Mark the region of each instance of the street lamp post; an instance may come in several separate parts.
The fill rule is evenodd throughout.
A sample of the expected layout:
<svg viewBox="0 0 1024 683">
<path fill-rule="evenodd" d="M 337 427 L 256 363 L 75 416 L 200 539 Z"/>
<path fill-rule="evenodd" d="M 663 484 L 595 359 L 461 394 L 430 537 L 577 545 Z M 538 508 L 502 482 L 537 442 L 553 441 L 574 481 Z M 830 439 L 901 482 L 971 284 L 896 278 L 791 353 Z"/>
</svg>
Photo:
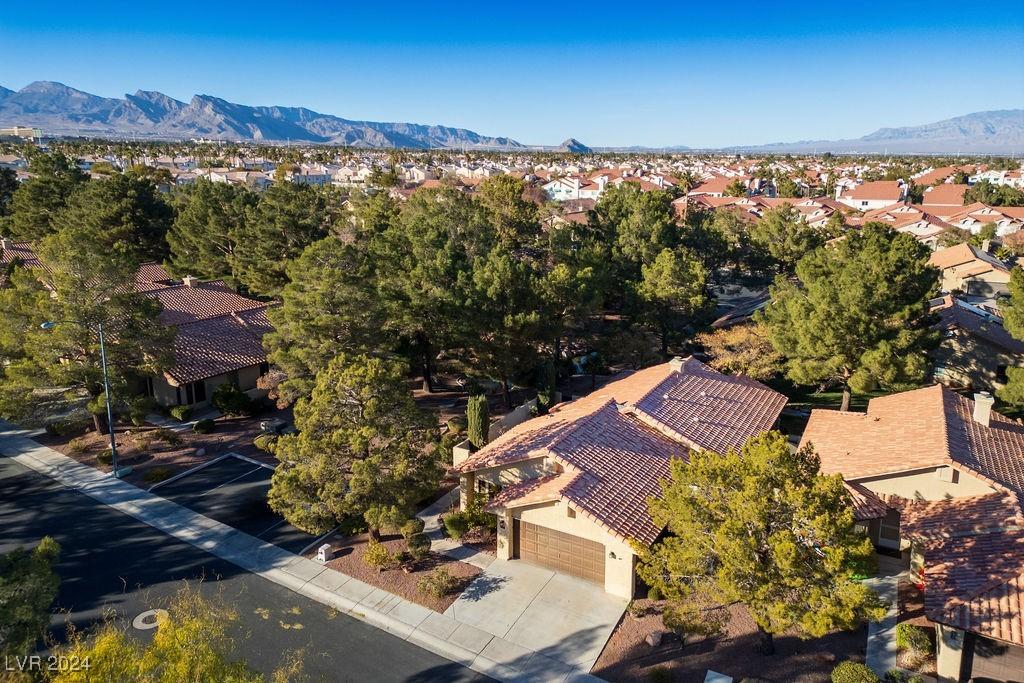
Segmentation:
<svg viewBox="0 0 1024 683">
<path fill-rule="evenodd" d="M 104 329 L 103 322 L 98 322 L 97 327 L 99 339 L 103 380 L 111 455 L 112 477 L 119 478 L 131 471 L 131 467 L 119 468 L 116 443 L 110 386 L 107 365 Z M 63 320 L 61 321 L 46 321 L 39 326 L 45 330 L 50 330 L 62 323 L 69 323 L 88 328 L 88 324 L 74 320 Z"/>
</svg>

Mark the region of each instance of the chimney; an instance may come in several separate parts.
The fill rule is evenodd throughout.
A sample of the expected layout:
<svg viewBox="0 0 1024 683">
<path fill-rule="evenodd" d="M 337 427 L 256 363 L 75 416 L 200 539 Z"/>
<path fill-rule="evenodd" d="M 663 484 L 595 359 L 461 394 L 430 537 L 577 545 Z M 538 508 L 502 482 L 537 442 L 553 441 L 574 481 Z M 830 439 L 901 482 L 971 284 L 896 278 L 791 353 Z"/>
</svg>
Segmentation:
<svg viewBox="0 0 1024 683">
<path fill-rule="evenodd" d="M 675 372 L 681 372 L 684 365 L 687 359 L 677 356 L 672 359 L 669 362 L 670 369 Z"/>
<path fill-rule="evenodd" d="M 985 238 L 981 245 L 981 251 L 985 253 L 989 253 L 991 246 L 991 240 Z"/>
<path fill-rule="evenodd" d="M 989 426 L 994 399 L 990 393 L 985 391 L 974 394 L 974 403 L 973 418 L 975 422 L 986 427 Z"/>
<path fill-rule="evenodd" d="M 183 278 L 183 285 L 187 287 L 193 288 L 198 287 L 199 283 L 199 279 L 193 276 L 189 275 Z"/>
</svg>

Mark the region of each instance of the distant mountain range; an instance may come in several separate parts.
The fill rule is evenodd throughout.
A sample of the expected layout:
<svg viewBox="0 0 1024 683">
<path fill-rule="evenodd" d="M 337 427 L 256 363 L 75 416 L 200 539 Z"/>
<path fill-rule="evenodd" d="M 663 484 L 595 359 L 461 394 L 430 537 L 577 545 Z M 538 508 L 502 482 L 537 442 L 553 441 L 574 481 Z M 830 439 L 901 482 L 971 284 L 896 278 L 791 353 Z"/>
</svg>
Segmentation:
<svg viewBox="0 0 1024 683">
<path fill-rule="evenodd" d="M 16 92 L 0 86 L 0 126 L 39 126 L 47 135 L 74 135 L 92 137 L 141 138 L 177 140 L 199 138 L 236 141 L 321 143 L 371 148 L 460 148 L 521 149 L 525 146 L 510 138 L 484 136 L 466 129 L 405 123 L 387 123 L 349 120 L 299 107 L 238 105 L 210 95 L 195 95 L 188 104 L 158 92 L 140 90 L 121 99 L 100 97 L 52 81 L 36 81 Z"/>
<path fill-rule="evenodd" d="M 36 81 L 16 92 L 0 86 L 0 126 L 30 126 L 42 128 L 47 135 L 73 135 L 93 137 L 181 140 L 200 138 L 220 140 L 283 143 L 287 141 L 371 148 L 458 148 L 519 150 L 538 149 L 586 154 L 593 152 L 684 152 L 692 149 L 681 145 L 656 148 L 635 146 L 591 148 L 571 137 L 557 147 L 528 146 L 510 138 L 485 136 L 466 129 L 408 123 L 390 123 L 349 120 L 299 107 L 239 105 L 210 95 L 196 95 L 187 103 L 154 91 L 138 91 L 121 99 L 100 97 L 51 81 Z M 816 140 L 718 148 L 714 151 L 776 153 L 829 152 L 840 153 L 956 153 L 1013 154 L 1024 153 L 1024 109 L 977 112 L 927 125 L 881 129 L 860 138 L 844 140 Z"/>
<path fill-rule="evenodd" d="M 803 141 L 762 145 L 729 147 L 728 151 L 747 151 L 781 153 L 823 152 L 844 153 L 871 153 L 932 154 L 939 153 L 1018 154 L 1024 152 L 1024 109 L 977 112 L 924 125 L 894 128 L 881 128 L 874 132 L 856 139 Z"/>
</svg>

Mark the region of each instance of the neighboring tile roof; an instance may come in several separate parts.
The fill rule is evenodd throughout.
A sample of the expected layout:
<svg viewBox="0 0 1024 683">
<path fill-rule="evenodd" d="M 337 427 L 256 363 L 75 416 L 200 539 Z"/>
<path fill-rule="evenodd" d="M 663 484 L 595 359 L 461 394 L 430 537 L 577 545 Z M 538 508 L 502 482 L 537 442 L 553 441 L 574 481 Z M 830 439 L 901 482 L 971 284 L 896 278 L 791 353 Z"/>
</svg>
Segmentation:
<svg viewBox="0 0 1024 683">
<path fill-rule="evenodd" d="M 931 620 L 1002 641 L 1024 646 L 1024 530 L 1017 530 L 946 539 L 924 546 L 925 615 Z"/>
<path fill-rule="evenodd" d="M 923 194 L 922 204 L 927 205 L 953 206 L 962 207 L 964 194 L 969 187 L 967 184 L 953 184 L 945 183 L 926 188 Z"/>
<path fill-rule="evenodd" d="M 161 264 L 154 262 L 148 262 L 140 265 L 136 275 L 136 283 L 158 283 L 169 284 L 174 280 L 171 276 Z"/>
<path fill-rule="evenodd" d="M 929 263 L 942 270 L 950 268 L 959 267 L 957 272 L 966 275 L 970 269 L 972 275 L 995 270 L 1009 273 L 1009 268 L 1001 261 L 994 256 L 968 243 L 964 242 L 954 246 L 934 251 L 929 258 Z M 966 264 L 970 264 L 970 268 L 964 269 Z"/>
<path fill-rule="evenodd" d="M 840 473 L 847 480 L 946 465 L 952 465 L 967 470 L 996 487 L 1024 495 L 1024 426 L 992 410 L 989 426 L 985 426 L 972 419 L 974 402 L 940 385 L 936 385 L 870 400 L 866 414 L 813 409 L 800 445 L 812 444 L 821 459 L 821 468 L 824 473 Z"/>
<path fill-rule="evenodd" d="M 189 286 L 183 284 L 161 287 L 145 293 L 159 300 L 163 307 L 159 320 L 166 325 L 176 326 L 245 310 L 264 308 L 269 304 L 244 297 L 236 293 L 219 280 Z"/>
<path fill-rule="evenodd" d="M 166 373 L 180 385 L 258 365 L 266 361 L 266 354 L 262 346 L 262 336 L 272 329 L 266 317 L 266 309 L 260 309 L 234 314 L 229 314 L 178 325 L 174 341 L 175 366 Z"/>
<path fill-rule="evenodd" d="M 894 202 L 899 201 L 902 197 L 903 190 L 897 181 L 886 181 L 870 181 L 859 184 L 847 192 L 843 193 L 843 198 L 859 200 L 886 200 Z"/>
<path fill-rule="evenodd" d="M 1009 529 L 1024 525 L 1024 518 L 1016 495 L 999 492 L 987 495 L 929 501 L 901 499 L 899 503 L 901 535 L 916 540 L 926 542 Z"/>
<path fill-rule="evenodd" d="M 938 312 L 940 319 L 938 327 L 943 330 L 961 330 L 1002 349 L 1012 354 L 1024 354 L 1024 343 L 1012 337 L 997 317 L 974 311 L 952 296 L 947 296 L 942 306 L 931 309 Z"/>
<path fill-rule="evenodd" d="M 30 242 L 21 242 L 5 240 L 6 246 L 0 245 L 0 265 L 7 265 L 16 259 L 27 267 L 39 267 L 42 265 L 34 251 Z"/>
<path fill-rule="evenodd" d="M 159 318 L 162 323 L 176 328 L 174 346 L 175 366 L 165 373 L 179 385 L 266 363 L 266 354 L 262 347 L 262 336 L 273 329 L 265 313 L 270 304 L 240 296 L 219 280 L 191 285 L 179 284 L 164 286 L 155 283 L 143 293 L 160 301 L 163 307 Z M 151 274 L 160 275 L 155 269 Z"/>
<path fill-rule="evenodd" d="M 874 493 L 859 483 L 843 482 L 853 501 L 854 518 L 858 521 L 864 521 L 884 517 L 890 509 L 889 505 Z"/>
<path fill-rule="evenodd" d="M 741 446 L 748 438 L 771 428 L 785 404 L 785 397 L 750 379 L 719 374 L 690 357 L 629 373 L 624 373 L 587 397 L 558 406 L 549 413 L 515 426 L 459 464 L 458 471 L 475 471 L 543 457 L 566 473 L 537 484 L 549 496 L 553 487 L 582 513 L 617 537 L 652 543 L 660 532 L 649 516 L 646 500 L 660 492 L 660 481 L 667 476 L 671 458 L 686 458 L 691 448 L 718 450 Z M 500 505 L 518 506 L 538 495 L 532 484 L 518 485 L 500 499 Z"/>
</svg>

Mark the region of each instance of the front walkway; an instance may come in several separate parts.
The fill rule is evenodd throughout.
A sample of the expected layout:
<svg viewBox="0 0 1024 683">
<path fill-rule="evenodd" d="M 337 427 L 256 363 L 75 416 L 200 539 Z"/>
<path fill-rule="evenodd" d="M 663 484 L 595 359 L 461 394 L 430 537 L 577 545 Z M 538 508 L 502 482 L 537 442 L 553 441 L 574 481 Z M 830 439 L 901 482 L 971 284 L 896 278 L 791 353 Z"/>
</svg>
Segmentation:
<svg viewBox="0 0 1024 683">
<path fill-rule="evenodd" d="M 453 614 L 440 614 L 263 541 L 75 461 L 28 438 L 28 432 L 0 420 L 0 454 L 137 519 L 167 534 L 191 544 L 268 580 L 364 621 L 437 654 L 502 681 L 525 680 L 594 681 L 585 668 L 571 667 L 549 656 L 557 653 L 525 648 L 517 643 L 462 621 Z"/>
<path fill-rule="evenodd" d="M 889 672 L 897 668 L 897 651 L 895 634 L 898 612 L 898 583 L 903 574 L 895 575 L 881 576 L 865 580 L 864 583 L 870 587 L 884 600 L 890 604 L 887 614 L 880 622 L 869 622 L 865 659 L 865 664 L 882 678 Z"/>
</svg>

